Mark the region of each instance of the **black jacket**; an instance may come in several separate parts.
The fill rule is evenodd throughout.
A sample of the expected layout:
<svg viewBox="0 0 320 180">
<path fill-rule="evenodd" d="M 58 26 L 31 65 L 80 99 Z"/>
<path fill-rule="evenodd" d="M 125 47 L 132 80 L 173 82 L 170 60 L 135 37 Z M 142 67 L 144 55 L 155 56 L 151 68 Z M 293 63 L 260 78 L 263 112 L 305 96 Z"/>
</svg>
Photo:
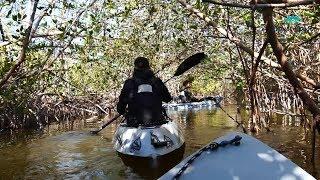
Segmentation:
<svg viewBox="0 0 320 180">
<path fill-rule="evenodd" d="M 119 97 L 119 101 L 117 105 L 117 110 L 119 114 L 124 114 L 127 106 L 128 106 L 128 116 L 133 116 L 138 118 L 142 116 L 141 111 L 138 106 L 144 102 L 138 102 L 141 101 L 159 101 L 157 102 L 150 102 L 151 104 L 153 103 L 157 103 L 152 106 L 157 106 L 152 108 L 153 111 L 157 111 L 157 113 L 161 113 L 161 109 L 159 109 L 162 104 L 162 100 L 164 102 L 168 102 L 172 100 L 172 98 L 167 88 L 163 82 L 159 78 L 155 77 L 153 72 L 150 70 L 138 70 L 136 68 L 133 74 L 133 77 L 125 81 L 123 88 Z M 141 84 L 145 84 L 143 83 L 151 83 L 152 85 L 154 96 L 152 96 L 156 98 L 141 97 L 137 97 L 136 90 L 137 92 L 137 85 Z"/>
</svg>

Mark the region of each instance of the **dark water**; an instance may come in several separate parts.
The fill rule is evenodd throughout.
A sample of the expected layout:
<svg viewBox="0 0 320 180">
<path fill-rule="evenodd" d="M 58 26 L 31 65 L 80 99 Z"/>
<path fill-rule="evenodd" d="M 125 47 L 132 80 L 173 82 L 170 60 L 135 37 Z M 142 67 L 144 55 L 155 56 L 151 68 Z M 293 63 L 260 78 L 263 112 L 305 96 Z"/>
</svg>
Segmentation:
<svg viewBox="0 0 320 180">
<path fill-rule="evenodd" d="M 97 135 L 88 134 L 89 130 L 100 125 L 99 123 L 79 121 L 79 122 L 59 124 L 48 127 L 42 132 L 17 132 L 7 135 L 0 135 L 0 179 L 143 179 L 148 178 L 148 174 L 137 174 L 130 168 L 124 165 L 113 149 L 112 140 L 112 136 L 116 128 L 116 124 L 106 128 L 102 132 Z M 254 136 L 277 150 L 314 176 L 319 178 L 320 168 L 320 163 L 316 164 L 316 169 L 310 162 L 311 149 L 310 142 L 310 132 L 306 132 L 299 124 L 298 120 L 286 118 L 273 122 L 271 128 L 273 132 L 260 132 Z M 214 139 L 231 131 L 241 131 L 232 120 L 227 117 L 221 110 L 217 109 L 191 112 L 170 112 L 170 116 L 178 122 L 184 133 L 186 141 L 186 147 L 185 156 L 189 155 L 201 147 Z M 236 112 L 234 107 L 227 107 L 225 108 L 231 115 L 236 116 Z M 317 154 L 316 161 L 320 160 Z M 319 143 L 316 148 L 319 150 Z"/>
</svg>

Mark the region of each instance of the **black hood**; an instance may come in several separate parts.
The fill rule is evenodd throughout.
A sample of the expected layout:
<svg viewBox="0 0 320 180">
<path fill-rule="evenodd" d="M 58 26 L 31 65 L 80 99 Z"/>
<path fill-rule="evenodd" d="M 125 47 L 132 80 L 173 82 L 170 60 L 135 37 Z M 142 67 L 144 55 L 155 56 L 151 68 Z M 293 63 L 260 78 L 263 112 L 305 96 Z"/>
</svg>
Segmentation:
<svg viewBox="0 0 320 180">
<path fill-rule="evenodd" d="M 133 76 L 135 78 L 141 79 L 144 80 L 148 80 L 154 77 L 154 74 L 152 70 L 148 69 L 134 69 Z"/>
</svg>

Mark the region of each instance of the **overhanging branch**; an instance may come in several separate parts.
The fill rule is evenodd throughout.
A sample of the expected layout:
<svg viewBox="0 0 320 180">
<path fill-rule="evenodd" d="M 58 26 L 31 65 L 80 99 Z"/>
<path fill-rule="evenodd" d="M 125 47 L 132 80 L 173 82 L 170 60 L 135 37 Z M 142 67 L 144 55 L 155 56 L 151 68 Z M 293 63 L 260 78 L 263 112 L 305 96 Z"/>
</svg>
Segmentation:
<svg viewBox="0 0 320 180">
<path fill-rule="evenodd" d="M 255 9 L 275 8 L 285 8 L 298 6 L 305 5 L 310 5 L 315 3 L 317 1 L 313 0 L 294 0 L 288 1 L 284 3 L 266 3 L 258 2 L 258 4 L 253 5 L 247 4 L 231 3 L 223 2 L 219 2 L 212 0 L 204 0 L 202 1 L 208 3 L 212 4 L 225 6 L 232 7 L 240 8 Z"/>
<path fill-rule="evenodd" d="M 37 8 L 39 0 L 35 0 L 32 8 L 32 12 L 29 20 L 29 24 L 27 29 L 26 30 L 26 34 L 22 42 L 22 48 L 19 55 L 18 60 L 18 62 L 11 67 L 11 68 L 4 76 L 1 80 L 0 83 L 0 88 L 7 82 L 12 75 L 20 66 L 26 59 L 26 54 L 30 41 L 29 37 L 30 37 L 31 32 L 33 23 L 34 21 Z"/>
<path fill-rule="evenodd" d="M 178 2 L 188 10 L 197 16 L 201 19 L 205 21 L 208 25 L 213 27 L 214 28 L 223 36 L 227 38 L 232 42 L 238 47 L 244 51 L 251 55 L 255 55 L 253 56 L 258 59 L 259 53 L 252 51 L 252 49 L 251 48 L 246 46 L 241 40 L 235 37 L 225 29 L 219 26 L 209 17 L 208 17 L 197 9 L 192 6 L 189 4 L 184 0 L 177 0 Z M 268 58 L 264 56 L 261 57 L 262 62 L 268 65 L 281 71 L 282 71 L 281 66 L 276 62 L 275 62 Z M 313 86 L 315 85 L 312 83 L 311 82 L 313 81 L 306 81 L 304 80 L 306 79 L 301 76 L 297 76 L 300 80 L 304 81 Z M 298 0 L 294 2 L 301 2 L 301 0 Z M 294 0 L 289 0 L 289 2 L 292 2 Z"/>
<path fill-rule="evenodd" d="M 208 25 L 213 27 L 214 28 L 221 34 L 226 37 L 232 42 L 236 44 L 239 48 L 251 55 L 253 55 L 257 58 L 259 54 L 259 53 L 252 51 L 252 49 L 251 48 L 246 46 L 241 40 L 235 37 L 230 33 L 227 32 L 227 30 L 215 23 L 212 19 L 201 12 L 200 11 L 189 4 L 184 0 L 177 0 L 178 2 L 188 10 L 199 17 L 201 19 L 205 21 Z M 263 62 L 275 68 L 280 69 L 280 68 L 279 64 L 264 56 L 262 56 L 261 59 Z"/>
</svg>

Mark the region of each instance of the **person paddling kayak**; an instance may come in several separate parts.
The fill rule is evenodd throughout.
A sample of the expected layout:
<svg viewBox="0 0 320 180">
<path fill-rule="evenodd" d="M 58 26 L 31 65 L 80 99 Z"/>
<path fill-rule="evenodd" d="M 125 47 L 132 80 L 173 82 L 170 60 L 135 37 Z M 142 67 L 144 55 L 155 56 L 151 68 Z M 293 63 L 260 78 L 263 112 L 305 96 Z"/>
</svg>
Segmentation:
<svg viewBox="0 0 320 180">
<path fill-rule="evenodd" d="M 128 110 L 125 116 L 128 126 L 137 126 L 140 124 L 147 126 L 150 125 L 160 124 L 164 121 L 164 117 L 162 113 L 162 102 L 170 102 L 172 98 L 167 88 L 160 78 L 156 77 L 150 67 L 148 58 L 143 57 L 137 57 L 134 62 L 134 70 L 132 78 L 126 80 L 122 89 L 119 97 L 119 101 L 117 105 L 117 111 L 120 115 L 125 114 L 128 105 Z"/>
</svg>

